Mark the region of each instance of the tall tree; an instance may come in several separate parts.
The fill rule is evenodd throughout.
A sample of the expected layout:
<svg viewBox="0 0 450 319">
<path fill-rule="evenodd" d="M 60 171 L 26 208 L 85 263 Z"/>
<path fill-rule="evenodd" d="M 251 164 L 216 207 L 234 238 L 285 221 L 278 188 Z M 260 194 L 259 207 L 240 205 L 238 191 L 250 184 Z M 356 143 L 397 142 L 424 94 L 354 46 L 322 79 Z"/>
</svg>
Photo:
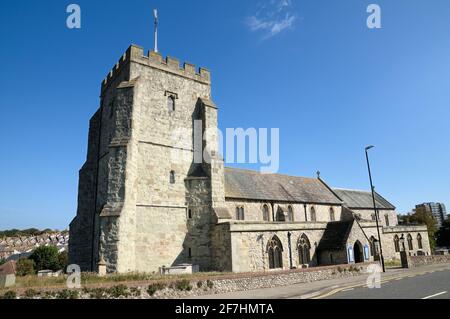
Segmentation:
<svg viewBox="0 0 450 319">
<path fill-rule="evenodd" d="M 442 226 L 437 233 L 437 245 L 439 246 L 446 247 L 450 247 L 450 217 L 443 222 Z"/>
<path fill-rule="evenodd" d="M 55 246 L 42 246 L 37 248 L 36 248 L 29 258 L 34 261 L 36 271 L 49 270 L 56 271 L 60 269 L 59 257 L 58 250 Z"/>
</svg>

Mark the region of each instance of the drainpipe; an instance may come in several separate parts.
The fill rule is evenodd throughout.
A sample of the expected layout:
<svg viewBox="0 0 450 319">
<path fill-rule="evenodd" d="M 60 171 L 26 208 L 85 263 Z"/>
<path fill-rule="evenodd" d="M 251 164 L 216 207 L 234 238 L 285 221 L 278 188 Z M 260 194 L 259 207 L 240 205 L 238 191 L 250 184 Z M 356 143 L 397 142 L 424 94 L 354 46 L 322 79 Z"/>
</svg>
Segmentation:
<svg viewBox="0 0 450 319">
<path fill-rule="evenodd" d="M 308 220 L 307 215 L 307 204 L 304 204 L 304 210 L 305 218 L 305 222 L 309 221 Z"/>
<path fill-rule="evenodd" d="M 273 222 L 277 221 L 275 219 L 274 204 L 273 202 L 269 203 L 271 204 L 272 212 L 272 222 Z"/>
<path fill-rule="evenodd" d="M 288 241 L 289 257 L 290 265 L 290 269 L 293 269 L 292 252 L 291 245 L 291 234 L 292 236 L 291 232 L 288 232 Z"/>
</svg>

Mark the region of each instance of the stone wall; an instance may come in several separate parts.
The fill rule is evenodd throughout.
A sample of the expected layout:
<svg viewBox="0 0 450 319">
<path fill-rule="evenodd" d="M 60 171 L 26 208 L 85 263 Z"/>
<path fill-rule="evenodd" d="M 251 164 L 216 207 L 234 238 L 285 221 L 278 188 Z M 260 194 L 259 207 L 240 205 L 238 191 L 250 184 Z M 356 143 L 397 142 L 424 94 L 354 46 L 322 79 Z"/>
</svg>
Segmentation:
<svg viewBox="0 0 450 319">
<path fill-rule="evenodd" d="M 405 239 L 405 247 L 411 255 L 416 255 L 421 253 L 431 255 L 431 247 L 430 249 L 428 234 L 426 226 L 396 226 L 394 227 L 380 227 L 381 241 L 383 252 L 384 260 L 400 260 L 400 252 L 395 250 L 394 240 L 395 236 L 401 237 L 403 235 Z M 377 228 L 374 222 L 362 222 L 360 223 L 363 228 L 366 235 L 370 240 L 371 236 L 378 240 Z M 413 250 L 409 251 L 406 240 L 407 234 L 411 234 L 413 241 Z M 422 237 L 422 249 L 418 249 L 417 236 L 419 233 Z"/>
<path fill-rule="evenodd" d="M 142 49 L 132 46 L 131 78 L 139 78 L 133 118 L 135 122 L 136 140 L 138 144 L 138 163 L 135 169 L 137 177 L 133 188 L 137 196 L 135 238 L 129 238 L 129 245 L 136 245 L 136 270 L 144 272 L 158 271 L 160 266 L 172 266 L 182 263 L 194 263 L 200 266 L 202 270 L 208 270 L 211 264 L 210 237 L 210 226 L 212 222 L 211 201 L 211 186 L 208 180 L 190 179 L 190 174 L 197 168 L 193 163 L 194 149 L 194 121 L 197 117 L 199 99 L 203 98 L 210 99 L 210 81 L 204 69 L 201 76 L 192 71 L 192 66 L 187 64 L 181 69 L 178 61 L 172 58 L 163 61 L 159 55 L 151 54 L 145 57 Z M 175 110 L 170 110 L 167 103 L 169 95 L 175 97 Z M 175 180 L 171 182 L 170 172 L 174 172 Z"/>
<path fill-rule="evenodd" d="M 187 261 L 186 237 L 188 232 L 187 219 L 186 186 L 184 180 L 192 169 L 193 149 L 193 120 L 199 98 L 210 99 L 210 72 L 202 68 L 198 73 L 194 66 L 187 63 L 181 68 L 177 59 L 169 58 L 163 61 L 162 56 L 152 53 L 145 57 L 141 47 L 131 46 L 102 83 L 101 94 L 101 106 L 91 124 L 87 161 L 80 174 L 79 208 L 75 219 L 71 224 L 70 262 L 82 265 L 82 270 L 96 270 L 95 265 L 102 259 L 106 261 L 108 272 L 155 271 L 160 267 Z M 167 101 L 169 95 L 175 98 L 175 110 L 170 112 Z M 199 242 L 190 244 L 203 250 L 204 245 Z M 175 183 L 170 182 L 171 171 L 175 172 Z M 181 152 L 182 156 L 173 156 L 173 150 Z M 210 209 L 205 214 L 212 214 Z"/>
<path fill-rule="evenodd" d="M 246 222 L 232 222 L 228 224 L 231 235 L 231 260 L 233 272 L 243 272 L 269 270 L 269 263 L 267 251 L 268 242 L 275 236 L 280 240 L 283 249 L 282 256 L 283 260 L 282 263 L 283 269 L 289 269 L 291 260 L 290 253 L 292 257 L 292 267 L 302 267 L 299 263 L 299 255 L 297 247 L 299 239 L 303 234 L 307 236 L 311 247 L 310 252 L 311 260 L 309 266 L 313 267 L 317 265 L 316 248 L 326 228 L 326 223 L 284 223 Z M 291 234 L 290 246 L 292 248 L 289 250 L 288 232 Z"/>
<path fill-rule="evenodd" d="M 412 268 L 429 265 L 432 264 L 443 264 L 450 263 L 450 255 L 440 255 L 418 256 L 409 256 L 407 255 L 408 268 Z"/>
<path fill-rule="evenodd" d="M 311 216 L 311 211 L 313 207 L 316 214 L 316 222 L 330 222 L 330 209 L 333 209 L 336 222 L 337 221 L 342 220 L 344 216 L 341 216 L 342 210 L 342 206 L 330 205 L 284 203 L 273 203 L 261 201 L 241 200 L 227 198 L 225 205 L 231 214 L 233 219 L 236 219 L 236 207 L 244 207 L 245 215 L 245 220 L 250 221 L 263 221 L 263 205 L 268 205 L 270 221 L 276 220 L 276 215 L 279 206 L 285 207 L 291 206 L 294 214 L 294 222 L 299 222 L 312 221 Z"/>
<path fill-rule="evenodd" d="M 211 236 L 212 254 L 212 267 L 218 271 L 227 272 L 233 272 L 232 259 L 232 252 L 231 241 L 230 224 L 228 223 L 218 223 L 212 230 Z"/>
<path fill-rule="evenodd" d="M 99 136 L 100 130 L 100 110 L 91 118 L 89 127 L 88 148 L 87 160 L 79 172 L 78 197 L 78 202 L 77 215 L 70 224 L 69 255 L 69 262 L 72 264 L 78 264 L 84 272 L 92 270 L 92 257 L 94 224 L 94 207 L 97 169 L 98 151 Z"/>
<path fill-rule="evenodd" d="M 394 210 L 379 210 L 379 225 L 385 227 L 387 226 L 386 222 L 386 218 L 388 219 L 389 225 L 390 226 L 397 226 L 398 224 L 398 215 L 396 211 Z M 352 211 L 362 219 L 367 220 L 373 220 L 373 217 L 375 214 L 373 209 L 352 209 Z"/>
<path fill-rule="evenodd" d="M 217 278 L 211 277 L 200 280 L 192 280 L 191 283 L 192 290 L 188 291 L 181 291 L 171 288 L 166 288 L 157 292 L 151 297 L 143 293 L 143 298 L 154 298 L 158 299 L 177 298 L 183 298 L 197 296 L 227 293 L 237 291 L 242 291 L 260 289 L 271 288 L 317 281 L 341 278 L 346 278 L 363 275 L 367 273 L 367 268 L 371 263 L 354 265 L 344 265 L 284 271 L 272 271 L 263 273 L 241 274 L 220 276 Z M 207 288 L 207 279 L 209 280 L 210 288 Z M 198 283 L 202 284 L 198 288 Z"/>
</svg>

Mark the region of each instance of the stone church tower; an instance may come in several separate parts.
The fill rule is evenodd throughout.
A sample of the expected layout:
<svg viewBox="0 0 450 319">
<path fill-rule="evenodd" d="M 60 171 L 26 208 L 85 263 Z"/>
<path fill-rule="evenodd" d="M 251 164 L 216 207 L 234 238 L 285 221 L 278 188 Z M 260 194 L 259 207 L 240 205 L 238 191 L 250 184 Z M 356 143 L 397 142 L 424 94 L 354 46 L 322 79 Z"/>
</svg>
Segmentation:
<svg viewBox="0 0 450 319">
<path fill-rule="evenodd" d="M 195 66 L 185 63 L 181 68 L 178 60 L 169 57 L 165 60 L 158 53 L 150 52 L 146 57 L 142 48 L 132 45 L 102 83 L 100 107 L 90 121 L 87 161 L 79 172 L 79 194 L 77 215 L 70 225 L 69 263 L 80 265 L 83 271 L 97 271 L 99 262 L 106 262 L 108 272 L 149 272 L 158 271 L 159 267 L 187 263 L 199 265 L 201 270 L 209 270 L 212 264 L 211 229 L 217 221 L 213 209 L 225 205 L 223 161 L 216 156 L 217 143 L 214 138 L 204 141 L 201 137 L 203 132 L 217 128 L 217 108 L 211 100 L 211 81 L 209 71 L 202 68 L 197 72 Z M 206 155 L 203 160 L 194 162 L 194 157 L 202 159 L 204 149 Z"/>
<path fill-rule="evenodd" d="M 222 159 L 218 156 L 217 127 L 218 110 L 211 98 L 211 80 L 209 71 L 186 63 L 181 68 L 178 60 L 151 52 L 146 57 L 142 48 L 132 45 L 102 83 L 100 107 L 90 121 L 87 160 L 80 171 L 78 207 L 77 215 L 70 225 L 69 260 L 71 264 L 78 264 L 83 271 L 99 271 L 99 265 L 105 265 L 109 273 L 143 272 L 147 273 L 158 272 L 160 268 L 187 264 L 198 265 L 201 271 L 251 272 L 376 261 L 380 260 L 381 246 L 386 260 L 398 260 L 403 249 L 412 257 L 431 254 L 426 226 L 399 225 L 394 205 L 377 193 L 375 210 L 371 191 L 331 188 L 323 179 L 273 174 L 224 167 Z"/>
</svg>

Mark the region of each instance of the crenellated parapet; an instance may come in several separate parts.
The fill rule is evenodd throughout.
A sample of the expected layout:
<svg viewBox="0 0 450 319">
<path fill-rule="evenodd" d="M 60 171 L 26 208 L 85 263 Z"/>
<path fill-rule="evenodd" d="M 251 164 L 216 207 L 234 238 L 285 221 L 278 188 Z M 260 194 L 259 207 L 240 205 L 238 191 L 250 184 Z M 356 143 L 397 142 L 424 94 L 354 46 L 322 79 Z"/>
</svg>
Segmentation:
<svg viewBox="0 0 450 319">
<path fill-rule="evenodd" d="M 185 62 L 181 66 L 179 60 L 169 56 L 165 58 L 159 53 L 150 50 L 147 55 L 144 55 L 144 48 L 135 45 L 131 45 L 125 53 L 111 70 L 103 81 L 102 84 L 102 92 L 113 82 L 115 78 L 123 69 L 126 66 L 131 62 L 137 63 L 146 66 L 164 71 L 202 83 L 209 85 L 211 84 L 211 76 L 210 71 L 202 67 L 197 69 L 195 65 Z"/>
</svg>

